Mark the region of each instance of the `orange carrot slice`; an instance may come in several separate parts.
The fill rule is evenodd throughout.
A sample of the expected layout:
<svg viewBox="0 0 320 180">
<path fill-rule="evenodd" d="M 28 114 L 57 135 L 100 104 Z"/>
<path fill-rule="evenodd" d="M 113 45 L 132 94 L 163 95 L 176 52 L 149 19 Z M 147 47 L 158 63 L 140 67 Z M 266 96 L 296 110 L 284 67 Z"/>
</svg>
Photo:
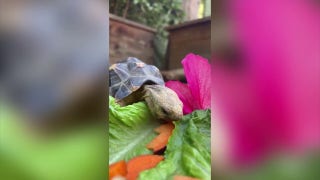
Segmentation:
<svg viewBox="0 0 320 180">
<path fill-rule="evenodd" d="M 141 172 L 145 170 L 150 169 L 154 167 L 161 161 L 165 158 L 164 157 L 159 155 L 140 155 L 142 156 L 138 156 L 130 160 L 127 164 L 127 168 L 128 172 L 126 176 L 127 180 L 136 180 Z"/>
<path fill-rule="evenodd" d="M 172 135 L 168 133 L 162 133 L 160 134 L 156 137 L 148 144 L 147 143 L 147 148 L 153 151 L 154 152 L 156 152 L 162 149 L 167 145 L 169 138 Z"/>
<path fill-rule="evenodd" d="M 171 133 L 174 128 L 174 124 L 172 122 L 168 122 L 170 123 L 163 124 L 156 128 L 155 131 L 155 132 L 160 133 L 170 132 Z"/>
<path fill-rule="evenodd" d="M 199 180 L 199 179 L 191 177 L 185 176 L 176 175 L 175 177 L 174 175 L 174 180 Z"/>
<path fill-rule="evenodd" d="M 162 149 L 166 146 L 174 128 L 174 125 L 171 123 L 166 123 L 168 124 L 164 124 L 155 129 L 156 132 L 161 133 L 156 137 L 148 144 L 147 143 L 147 148 L 153 151 L 154 152 L 156 152 Z"/>
<path fill-rule="evenodd" d="M 112 180 L 112 178 L 116 177 L 117 176 L 121 176 L 125 177 L 127 173 L 127 166 L 125 161 L 120 161 L 115 163 L 114 163 L 109 166 L 109 179 Z"/>
</svg>

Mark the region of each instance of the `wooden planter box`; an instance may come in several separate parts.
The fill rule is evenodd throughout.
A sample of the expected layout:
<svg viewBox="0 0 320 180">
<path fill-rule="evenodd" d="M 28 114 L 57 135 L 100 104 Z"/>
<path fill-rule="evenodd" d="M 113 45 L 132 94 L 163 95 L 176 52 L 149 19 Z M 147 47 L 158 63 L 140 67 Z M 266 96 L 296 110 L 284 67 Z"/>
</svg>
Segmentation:
<svg viewBox="0 0 320 180">
<path fill-rule="evenodd" d="M 110 14 L 110 33 L 109 40 L 110 38 L 109 66 L 114 63 L 120 60 L 124 60 L 126 58 L 130 56 L 136 57 L 140 59 L 149 64 L 154 64 L 154 49 L 152 43 L 155 36 L 156 30 L 144 25 Z"/>
<path fill-rule="evenodd" d="M 167 52 L 167 56 L 166 69 L 175 69 L 182 68 L 181 61 L 188 53 L 192 53 L 200 55 L 208 59 L 211 57 L 210 47 L 211 37 L 211 17 L 206 17 L 206 18 L 190 21 L 177 25 L 167 27 L 169 34 L 169 42 Z"/>
</svg>

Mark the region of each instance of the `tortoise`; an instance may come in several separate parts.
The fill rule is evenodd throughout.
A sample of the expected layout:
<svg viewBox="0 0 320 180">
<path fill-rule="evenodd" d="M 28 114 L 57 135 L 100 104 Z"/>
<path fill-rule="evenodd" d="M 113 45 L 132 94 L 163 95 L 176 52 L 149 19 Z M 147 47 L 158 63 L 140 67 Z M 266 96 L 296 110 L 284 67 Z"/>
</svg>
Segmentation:
<svg viewBox="0 0 320 180">
<path fill-rule="evenodd" d="M 182 110 L 183 105 L 176 93 L 172 90 L 166 87 L 163 79 L 158 68 L 152 65 L 149 65 L 134 57 L 130 57 L 125 60 L 119 62 L 110 66 L 109 71 L 109 91 L 111 95 L 115 98 L 117 103 L 123 106 L 129 105 L 141 101 L 145 101 L 147 104 L 152 114 L 158 119 L 170 121 L 173 121 L 181 119 L 183 115 Z"/>
</svg>

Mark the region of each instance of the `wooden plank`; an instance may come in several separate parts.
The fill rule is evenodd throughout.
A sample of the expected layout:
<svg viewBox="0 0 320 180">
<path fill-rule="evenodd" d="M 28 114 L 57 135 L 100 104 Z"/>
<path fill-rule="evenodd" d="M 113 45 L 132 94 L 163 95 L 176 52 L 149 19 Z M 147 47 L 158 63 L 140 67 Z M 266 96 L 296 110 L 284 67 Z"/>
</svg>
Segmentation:
<svg viewBox="0 0 320 180">
<path fill-rule="evenodd" d="M 112 14 L 109 14 L 110 20 L 113 21 L 117 21 L 123 24 L 127 24 L 125 25 L 136 27 L 134 28 L 139 28 L 145 31 L 150 31 L 151 33 L 155 33 L 157 32 L 156 29 L 152 28 L 148 26 L 146 26 L 142 24 L 132 21 L 126 19 Z"/>
<path fill-rule="evenodd" d="M 161 73 L 165 81 L 174 80 L 183 81 L 181 82 L 186 82 L 185 74 L 184 73 L 184 69 L 180 68 L 181 69 L 176 69 L 164 71 L 161 71 Z"/>
<path fill-rule="evenodd" d="M 168 28 L 170 33 L 169 38 L 169 43 L 167 53 L 167 69 L 173 69 L 182 68 L 181 61 L 188 53 L 192 53 L 200 55 L 208 59 L 211 57 L 210 45 L 211 39 L 211 22 L 210 18 L 204 18 L 196 21 L 188 22 L 175 26 Z"/>
<path fill-rule="evenodd" d="M 203 24 L 210 23 L 211 21 L 211 17 L 206 17 L 204 18 L 198 19 L 190 21 L 187 21 L 176 25 L 168 26 L 166 29 L 166 30 L 171 31 L 172 31 L 186 27 L 197 26 L 198 24 L 202 24 L 205 23 Z"/>
<path fill-rule="evenodd" d="M 110 19 L 110 49 L 109 60 L 110 58 L 109 66 L 119 61 L 131 56 L 136 57 L 149 64 L 154 64 L 154 53 L 153 40 L 155 36 L 155 31 L 150 28 L 145 27 L 142 25 L 137 25 L 137 23 L 131 22 L 127 20 L 123 20 L 122 18 L 116 17 L 113 15 Z"/>
</svg>

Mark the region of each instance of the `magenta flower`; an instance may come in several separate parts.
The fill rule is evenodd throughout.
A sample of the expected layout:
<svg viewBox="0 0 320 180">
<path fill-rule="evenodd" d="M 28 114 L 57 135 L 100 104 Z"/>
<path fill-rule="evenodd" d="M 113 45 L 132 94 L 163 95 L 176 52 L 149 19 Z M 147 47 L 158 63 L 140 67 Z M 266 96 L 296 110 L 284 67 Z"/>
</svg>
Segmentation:
<svg viewBox="0 0 320 180">
<path fill-rule="evenodd" d="M 180 99 L 183 103 L 183 113 L 188 114 L 195 110 L 207 109 L 210 108 L 211 100 L 210 86 L 211 84 L 211 68 L 208 60 L 200 56 L 192 54 L 188 54 L 182 61 L 182 63 L 187 81 L 187 85 L 178 81 L 168 81 L 165 85 L 175 91 L 178 95 Z"/>
<path fill-rule="evenodd" d="M 275 0 L 265 1 L 243 0 L 229 0 L 230 16 L 234 23 L 233 36 L 237 38 L 237 47 L 241 47 L 245 67 L 237 71 L 223 69 L 215 67 L 214 74 L 215 80 L 214 97 L 219 99 L 219 106 L 228 117 L 224 119 L 230 127 L 231 154 L 227 157 L 232 157 L 236 162 L 243 163 L 255 162 L 266 157 L 271 154 L 279 151 L 290 152 L 295 151 L 304 152 L 320 146 L 320 78 L 319 74 L 320 70 L 319 62 L 320 58 L 320 22 L 318 18 L 320 14 L 318 10 L 311 2 L 297 1 L 283 1 Z"/>
</svg>

